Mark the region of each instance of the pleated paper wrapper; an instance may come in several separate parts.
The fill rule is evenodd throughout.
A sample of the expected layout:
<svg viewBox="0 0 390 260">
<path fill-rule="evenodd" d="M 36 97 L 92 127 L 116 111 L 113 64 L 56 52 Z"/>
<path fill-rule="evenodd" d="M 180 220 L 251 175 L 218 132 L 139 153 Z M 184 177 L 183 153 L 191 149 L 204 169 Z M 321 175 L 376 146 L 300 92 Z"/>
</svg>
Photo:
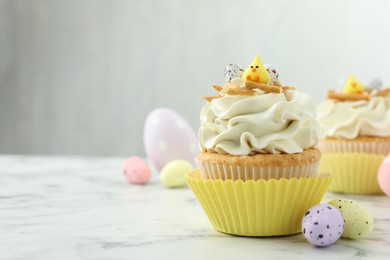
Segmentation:
<svg viewBox="0 0 390 260">
<path fill-rule="evenodd" d="M 334 140 L 330 141 L 323 140 L 319 142 L 318 147 L 322 153 L 365 153 L 383 155 L 385 156 L 390 153 L 390 142 L 382 141 L 384 142 L 368 142 L 370 141 L 364 142 L 360 141 L 360 142 L 338 140 Z"/>
<path fill-rule="evenodd" d="M 331 172 L 333 180 L 329 188 L 330 191 L 342 193 L 357 194 L 383 194 L 383 193 L 378 183 L 377 176 L 378 170 L 385 156 L 381 154 L 359 153 L 322 153 L 322 156 L 319 171 Z"/>
<path fill-rule="evenodd" d="M 317 162 L 310 164 L 294 166 L 254 166 L 232 165 L 222 164 L 207 161 L 203 162 L 196 160 L 196 162 L 200 172 L 202 178 L 206 179 L 239 180 L 257 180 L 261 179 L 265 180 L 272 179 L 279 179 L 284 178 L 288 179 L 292 178 L 309 177 L 313 177 L 318 173 L 319 162 Z"/>
<path fill-rule="evenodd" d="M 202 179 L 198 170 L 193 170 L 186 175 L 186 181 L 206 215 L 215 230 L 225 233 L 242 236 L 276 236 L 294 234 L 301 232 L 301 220 L 307 210 L 320 202 L 326 192 L 331 180 L 330 174 L 320 174 L 318 177 L 302 178 L 259 180 L 255 181 L 251 180 L 244 181 L 240 180 L 224 180 Z"/>
</svg>

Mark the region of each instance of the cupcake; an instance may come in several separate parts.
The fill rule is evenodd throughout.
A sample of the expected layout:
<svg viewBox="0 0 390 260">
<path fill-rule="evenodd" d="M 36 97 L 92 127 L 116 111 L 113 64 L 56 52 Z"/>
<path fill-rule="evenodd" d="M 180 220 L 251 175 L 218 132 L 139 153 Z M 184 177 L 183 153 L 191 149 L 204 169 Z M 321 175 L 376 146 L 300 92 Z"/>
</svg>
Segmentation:
<svg viewBox="0 0 390 260">
<path fill-rule="evenodd" d="M 331 180 L 329 174 L 319 174 L 317 170 L 321 154 L 315 147 L 320 139 L 320 128 L 316 119 L 314 102 L 309 96 L 296 90 L 292 87 L 284 86 L 280 83 L 278 71 L 271 65 L 264 66 L 257 55 L 252 63 L 244 70 L 240 66 L 229 64 L 225 70 L 225 82 L 223 87 L 212 85 L 218 91 L 217 95 L 204 97 L 206 103 L 201 111 L 200 117 L 201 125 L 198 132 L 199 144 L 201 152 L 197 158 L 198 170 L 191 171 L 186 177 L 186 181 L 200 203 L 208 218 L 216 230 L 226 233 L 245 236 L 271 236 L 292 234 L 300 232 L 301 219 L 307 209 L 320 202 Z"/>
<path fill-rule="evenodd" d="M 323 133 L 323 137 L 318 146 L 322 153 L 322 158 L 320 166 L 320 170 L 331 172 L 334 178 L 329 189 L 335 192 L 361 194 L 380 194 L 382 192 L 377 181 L 377 173 L 380 165 L 384 158 L 390 151 L 390 89 L 379 90 L 376 88 L 367 88 L 357 81 L 353 76 L 349 76 L 345 84 L 342 92 L 328 91 L 327 100 L 318 106 L 318 118 Z"/>
</svg>

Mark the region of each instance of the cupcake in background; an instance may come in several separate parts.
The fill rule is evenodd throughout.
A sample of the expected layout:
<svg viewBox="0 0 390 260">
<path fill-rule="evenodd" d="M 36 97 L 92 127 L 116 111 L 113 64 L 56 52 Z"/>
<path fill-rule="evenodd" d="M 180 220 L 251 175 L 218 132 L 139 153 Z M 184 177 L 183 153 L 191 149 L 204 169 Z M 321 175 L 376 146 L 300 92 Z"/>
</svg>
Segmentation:
<svg viewBox="0 0 390 260">
<path fill-rule="evenodd" d="M 320 128 L 316 118 L 314 102 L 309 96 L 296 90 L 292 87 L 284 86 L 280 83 L 278 70 L 271 65 L 264 66 L 257 55 L 252 63 L 244 70 L 239 65 L 229 65 L 225 70 L 225 82 L 223 87 L 212 85 L 219 93 L 215 96 L 203 97 L 206 102 L 201 111 L 200 117 L 201 125 L 198 132 L 199 144 L 202 151 L 197 158 L 198 169 L 187 174 L 186 180 L 213 226 L 216 230 L 226 233 L 245 236 L 271 236 L 292 234 L 300 232 L 301 218 L 308 208 L 320 202 L 331 180 L 328 174 L 319 174 L 317 170 L 321 154 L 315 147 L 320 139 Z"/>
<path fill-rule="evenodd" d="M 390 152 L 390 89 L 380 89 L 380 86 L 372 84 L 375 83 L 380 84 L 379 80 L 373 81 L 368 88 L 357 81 L 353 76 L 349 76 L 341 92 L 329 91 L 327 95 L 327 100 L 318 105 L 318 119 L 322 129 L 323 137 L 318 146 L 322 153 L 322 158 L 320 166 L 320 171 L 324 171 L 332 173 L 334 179 L 329 188 L 331 191 L 344 193 L 367 194 L 378 194 L 382 192 L 377 181 L 377 175 L 378 169 L 385 156 Z"/>
</svg>

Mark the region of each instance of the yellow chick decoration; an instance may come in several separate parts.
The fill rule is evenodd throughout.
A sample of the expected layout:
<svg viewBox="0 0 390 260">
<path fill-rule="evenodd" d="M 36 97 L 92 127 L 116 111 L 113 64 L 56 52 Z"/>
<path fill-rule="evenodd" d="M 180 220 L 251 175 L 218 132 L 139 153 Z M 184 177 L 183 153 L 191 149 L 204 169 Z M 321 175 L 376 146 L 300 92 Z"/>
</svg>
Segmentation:
<svg viewBox="0 0 390 260">
<path fill-rule="evenodd" d="M 360 83 L 351 75 L 349 75 L 347 80 L 344 86 L 343 92 L 349 94 L 355 93 L 360 94 L 362 94 L 364 90 L 364 86 Z"/>
<path fill-rule="evenodd" d="M 243 74 L 242 77 L 244 81 L 253 81 L 258 83 L 262 83 L 266 84 L 267 83 L 269 79 L 269 75 L 266 69 L 261 61 L 259 56 L 257 54 L 250 65 L 250 66 L 245 69 Z"/>
</svg>

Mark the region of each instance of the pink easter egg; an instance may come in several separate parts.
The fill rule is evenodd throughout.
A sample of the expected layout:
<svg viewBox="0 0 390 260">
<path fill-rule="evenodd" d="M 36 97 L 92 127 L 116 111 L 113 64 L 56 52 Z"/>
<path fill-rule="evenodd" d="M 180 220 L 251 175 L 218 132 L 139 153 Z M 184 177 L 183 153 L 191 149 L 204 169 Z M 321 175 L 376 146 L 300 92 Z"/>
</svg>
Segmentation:
<svg viewBox="0 0 390 260">
<path fill-rule="evenodd" d="M 380 187 L 384 193 L 388 196 L 390 196 L 390 155 L 388 155 L 384 160 L 379 168 L 378 173 L 378 182 Z"/>
<path fill-rule="evenodd" d="M 186 160 L 194 164 L 194 160 L 199 152 L 199 149 L 197 143 L 197 137 L 188 122 L 174 111 L 167 108 L 159 108 L 154 110 L 147 116 L 144 127 L 144 145 L 147 156 L 149 160 L 156 168 L 159 172 L 168 162 L 175 160 Z"/>
<path fill-rule="evenodd" d="M 124 162 L 123 167 L 123 172 L 128 182 L 135 184 L 146 184 L 149 180 L 151 176 L 151 171 L 149 167 L 145 161 L 142 158 L 134 156 L 135 157 L 130 157 Z"/>
</svg>

